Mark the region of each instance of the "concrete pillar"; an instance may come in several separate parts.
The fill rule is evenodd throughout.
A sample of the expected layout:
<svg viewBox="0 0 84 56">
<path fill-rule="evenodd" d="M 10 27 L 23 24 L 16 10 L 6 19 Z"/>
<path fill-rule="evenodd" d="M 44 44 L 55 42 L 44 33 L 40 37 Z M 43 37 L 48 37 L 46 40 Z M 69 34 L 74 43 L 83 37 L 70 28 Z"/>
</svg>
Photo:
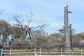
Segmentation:
<svg viewBox="0 0 84 56">
<path fill-rule="evenodd" d="M 72 30 L 73 32 L 72 28 L 72 24 L 71 23 L 69 29 L 70 27 L 70 36 L 71 48 L 72 50 Z"/>
<path fill-rule="evenodd" d="M 68 11 L 68 6 L 67 4 L 64 8 L 64 24 L 65 36 L 65 44 L 66 42 L 65 46 L 66 48 L 67 46 L 66 51 L 70 51 L 71 46 L 70 41 L 70 35 L 69 26 L 68 17 L 68 13 L 70 13 L 70 11 Z"/>
</svg>

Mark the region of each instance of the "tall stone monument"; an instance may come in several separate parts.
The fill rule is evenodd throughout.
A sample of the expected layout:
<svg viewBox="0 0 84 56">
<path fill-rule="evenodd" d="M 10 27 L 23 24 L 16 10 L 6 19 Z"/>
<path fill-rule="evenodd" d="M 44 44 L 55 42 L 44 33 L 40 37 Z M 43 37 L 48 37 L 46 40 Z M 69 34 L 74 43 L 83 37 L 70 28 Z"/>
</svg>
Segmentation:
<svg viewBox="0 0 84 56">
<path fill-rule="evenodd" d="M 65 48 L 67 52 L 70 51 L 71 46 L 70 37 L 69 24 L 68 17 L 68 13 L 72 13 L 69 11 L 68 10 L 68 6 L 67 4 L 64 8 L 64 25 L 65 37 L 65 44 L 66 42 L 65 47 L 67 48 Z"/>
</svg>

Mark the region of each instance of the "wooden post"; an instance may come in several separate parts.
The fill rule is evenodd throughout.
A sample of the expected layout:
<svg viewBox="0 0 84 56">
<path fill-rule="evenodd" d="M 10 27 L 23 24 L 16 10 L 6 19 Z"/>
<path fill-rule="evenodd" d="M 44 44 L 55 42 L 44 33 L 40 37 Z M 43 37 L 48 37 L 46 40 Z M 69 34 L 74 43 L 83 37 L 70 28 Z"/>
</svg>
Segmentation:
<svg viewBox="0 0 84 56">
<path fill-rule="evenodd" d="M 3 54 L 3 49 L 0 45 L 0 56 L 4 55 Z"/>
</svg>

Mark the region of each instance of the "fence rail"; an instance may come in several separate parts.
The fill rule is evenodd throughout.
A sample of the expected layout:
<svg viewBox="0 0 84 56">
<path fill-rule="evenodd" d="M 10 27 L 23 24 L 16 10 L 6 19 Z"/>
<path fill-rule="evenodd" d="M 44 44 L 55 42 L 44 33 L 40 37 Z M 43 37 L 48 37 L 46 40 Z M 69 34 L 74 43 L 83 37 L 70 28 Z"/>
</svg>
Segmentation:
<svg viewBox="0 0 84 56">
<path fill-rule="evenodd" d="M 36 54 L 41 55 L 77 55 L 84 56 L 84 48 L 72 48 L 74 49 L 69 52 L 67 52 L 63 49 L 65 48 L 60 48 L 59 51 L 56 47 L 55 50 L 44 50 L 40 48 L 38 49 L 34 48 L 36 49 L 29 49 L 31 50 L 27 49 L 15 49 L 9 48 L 11 49 L 5 50 L 4 48 L 3 53 L 4 56 L 9 56 L 7 55 L 12 56 L 28 56 L 26 55 L 30 56 L 29 55 L 31 56 Z"/>
</svg>

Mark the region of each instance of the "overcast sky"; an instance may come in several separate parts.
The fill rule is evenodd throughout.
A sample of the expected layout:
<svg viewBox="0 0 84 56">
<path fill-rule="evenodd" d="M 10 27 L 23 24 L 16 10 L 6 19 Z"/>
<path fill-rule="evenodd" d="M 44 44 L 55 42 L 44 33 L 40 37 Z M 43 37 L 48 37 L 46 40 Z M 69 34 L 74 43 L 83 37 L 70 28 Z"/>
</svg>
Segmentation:
<svg viewBox="0 0 84 56">
<path fill-rule="evenodd" d="M 11 17 L 14 15 L 19 15 L 28 16 L 30 15 L 30 11 L 32 10 L 32 14 L 33 14 L 32 18 L 32 22 L 30 24 L 31 26 L 35 26 L 45 24 L 49 24 L 49 26 L 44 29 L 50 34 L 50 33 L 59 32 L 57 31 L 63 27 L 64 13 L 64 7 L 67 3 L 69 6 L 69 10 L 73 12 L 70 14 L 69 15 L 69 23 L 72 24 L 73 24 L 73 30 L 74 28 L 76 33 L 83 32 L 84 32 L 84 0 L 0 0 L 0 10 L 2 10 L 3 8 L 4 12 L 4 13 L 0 15 L 0 18 L 5 20 L 9 22 L 11 24 L 15 24 L 15 22 L 13 18 Z M 25 18 L 24 16 L 24 20 L 26 20 L 26 16 Z M 26 21 L 24 22 L 26 25 Z"/>
</svg>

